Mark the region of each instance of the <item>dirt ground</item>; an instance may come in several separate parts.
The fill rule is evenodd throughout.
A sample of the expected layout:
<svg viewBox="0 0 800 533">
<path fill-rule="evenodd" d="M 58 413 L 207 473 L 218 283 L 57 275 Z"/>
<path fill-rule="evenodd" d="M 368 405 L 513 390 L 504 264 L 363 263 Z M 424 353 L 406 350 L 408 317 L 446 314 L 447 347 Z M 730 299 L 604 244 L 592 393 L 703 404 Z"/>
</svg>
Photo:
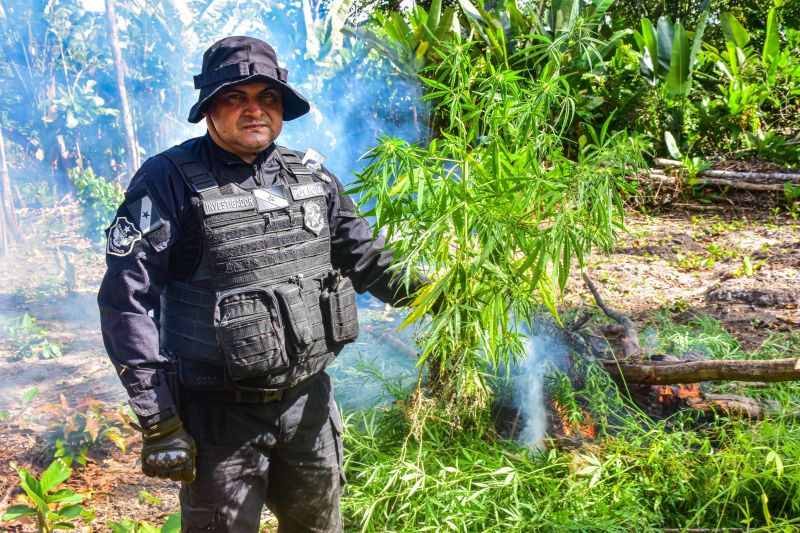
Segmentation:
<svg viewBox="0 0 800 533">
<path fill-rule="evenodd" d="M 26 467 L 38 472 L 47 464 L 53 424 L 63 429 L 66 410 L 49 407 L 64 400 L 71 408 L 88 396 L 102 401 L 110 413 L 127 398 L 103 350 L 95 294 L 104 271 L 103 254 L 79 233 L 80 215 L 76 204 L 66 201 L 55 208 L 23 210 L 19 217 L 26 238 L 11 255 L 1 259 L 0 313 L 3 335 L 0 344 L 0 412 L 5 412 L 0 428 L 0 511 L 23 501 L 14 467 Z M 679 317 L 702 312 L 717 318 L 748 348 L 756 347 L 773 332 L 796 329 L 800 323 L 800 222 L 772 207 L 772 199 L 752 199 L 741 208 L 732 203 L 707 205 L 685 199 L 649 216 L 633 210 L 626 215 L 627 232 L 611 255 L 594 255 L 587 269 L 609 304 L 644 322 L 653 311 L 666 308 Z M 67 486 L 90 496 L 96 515 L 93 530 L 107 530 L 106 520 L 126 517 L 158 523 L 178 508 L 176 484 L 145 478 L 138 469 L 139 437 L 134 434 L 128 437 L 126 453 L 108 443 L 90 457 L 86 467 L 77 467 Z M 63 356 L 45 360 L 15 360 L 20 338 L 8 330 L 11 320 L 26 313 L 35 317 L 44 337 L 61 343 Z M 575 274 L 564 296 L 564 306 L 592 305 L 591 296 Z M 31 530 L 31 523 L 12 523 L 0 528 L 9 531 Z M 24 393 L 38 388 L 38 396 L 23 406 Z"/>
<path fill-rule="evenodd" d="M 703 204 L 685 203 L 653 216 L 644 216 L 638 212 L 628 212 L 625 222 L 628 231 L 610 255 L 595 255 L 585 271 L 596 281 L 607 303 L 642 322 L 655 310 L 667 309 L 677 314 L 677 320 L 696 314 L 707 314 L 719 320 L 740 342 L 744 349 L 755 349 L 774 332 L 794 330 L 800 326 L 800 221 L 767 205 L 753 205 L 738 209 L 710 210 Z M 565 294 L 565 305 L 593 305 L 592 296 L 574 274 Z"/>
</svg>

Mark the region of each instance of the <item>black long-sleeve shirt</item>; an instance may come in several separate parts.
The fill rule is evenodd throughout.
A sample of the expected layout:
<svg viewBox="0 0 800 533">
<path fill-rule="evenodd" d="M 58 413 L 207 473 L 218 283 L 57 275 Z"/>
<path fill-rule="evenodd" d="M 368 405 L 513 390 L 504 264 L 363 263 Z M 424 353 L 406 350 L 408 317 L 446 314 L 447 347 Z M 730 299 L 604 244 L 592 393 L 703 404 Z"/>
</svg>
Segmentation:
<svg viewBox="0 0 800 533">
<path fill-rule="evenodd" d="M 98 294 L 102 334 L 107 352 L 131 398 L 131 405 L 143 424 L 149 425 L 176 414 L 176 408 L 168 387 L 165 373 L 169 360 L 159 351 L 159 337 L 156 319 L 161 296 L 168 279 L 188 277 L 201 256 L 200 221 L 192 202 L 197 201 L 171 162 L 165 156 L 156 156 L 146 161 L 132 179 L 124 201 L 118 210 L 114 225 L 133 225 L 132 236 L 115 245 L 109 242 L 106 257 L 107 269 Z M 396 304 L 408 296 L 409 292 L 400 282 L 400 276 L 389 270 L 393 254 L 383 250 L 384 243 L 381 237 L 375 240 L 367 222 L 358 215 L 356 207 L 334 175 L 322 168 L 330 182 L 324 183 L 331 237 L 331 264 L 350 278 L 358 292 L 368 291 L 382 301 Z M 278 185 L 280 167 L 274 143 L 249 163 L 217 146 L 207 134 L 182 145 L 208 168 L 220 186 L 233 182 L 244 189 Z M 142 208 L 142 197 L 147 199 L 147 209 Z"/>
</svg>

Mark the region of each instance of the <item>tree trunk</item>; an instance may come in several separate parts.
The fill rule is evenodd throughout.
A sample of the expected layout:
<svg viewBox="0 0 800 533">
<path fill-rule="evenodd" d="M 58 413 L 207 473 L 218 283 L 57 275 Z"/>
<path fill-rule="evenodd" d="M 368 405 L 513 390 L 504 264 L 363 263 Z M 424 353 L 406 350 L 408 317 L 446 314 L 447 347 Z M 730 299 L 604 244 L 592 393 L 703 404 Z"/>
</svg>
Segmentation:
<svg viewBox="0 0 800 533">
<path fill-rule="evenodd" d="M 615 378 L 621 378 L 630 383 L 657 385 L 688 383 L 696 383 L 702 381 L 722 381 L 765 382 L 796 381 L 800 380 L 800 357 L 771 360 L 714 360 L 692 361 L 645 361 L 637 363 L 627 363 L 610 360 L 600 360 L 606 370 Z"/>
<path fill-rule="evenodd" d="M 138 148 L 134 131 L 132 116 L 129 106 L 127 92 L 125 86 L 125 70 L 116 28 L 116 21 L 114 5 L 114 0 L 105 0 L 106 12 L 106 17 L 108 26 L 110 42 L 113 55 L 116 73 L 116 79 L 120 103 L 126 149 L 128 157 L 129 174 L 133 174 L 140 166 Z"/>
<path fill-rule="evenodd" d="M 14 209 L 12 193 L 5 152 L 4 137 L 0 127 L 0 257 L 7 254 L 12 244 L 20 239 L 20 232 L 18 226 Z"/>
</svg>

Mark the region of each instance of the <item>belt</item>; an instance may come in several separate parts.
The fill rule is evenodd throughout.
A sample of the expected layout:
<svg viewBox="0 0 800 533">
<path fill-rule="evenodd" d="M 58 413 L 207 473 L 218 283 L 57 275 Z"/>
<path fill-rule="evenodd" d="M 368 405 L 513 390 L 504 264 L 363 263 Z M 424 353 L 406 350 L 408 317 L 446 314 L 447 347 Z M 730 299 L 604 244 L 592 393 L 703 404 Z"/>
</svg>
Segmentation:
<svg viewBox="0 0 800 533">
<path fill-rule="evenodd" d="M 241 390 L 219 391 L 205 391 L 188 389 L 184 391 L 185 394 L 208 400 L 236 403 L 261 404 L 289 400 L 299 395 L 314 379 L 309 379 L 291 387 L 272 391 L 262 390 Z"/>
</svg>

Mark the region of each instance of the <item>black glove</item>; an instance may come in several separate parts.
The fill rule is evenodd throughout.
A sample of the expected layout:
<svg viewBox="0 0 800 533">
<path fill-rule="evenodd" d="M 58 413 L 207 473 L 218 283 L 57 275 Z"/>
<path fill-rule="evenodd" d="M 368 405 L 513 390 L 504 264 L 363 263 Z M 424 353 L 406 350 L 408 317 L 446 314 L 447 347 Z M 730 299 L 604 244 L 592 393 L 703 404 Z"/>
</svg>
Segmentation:
<svg viewBox="0 0 800 533">
<path fill-rule="evenodd" d="M 174 416 L 143 430 L 143 444 L 141 456 L 143 474 L 152 477 L 168 478 L 174 481 L 184 481 L 190 484 L 195 478 L 195 465 L 196 447 L 193 439 L 184 428 L 182 423 L 178 417 Z"/>
</svg>

